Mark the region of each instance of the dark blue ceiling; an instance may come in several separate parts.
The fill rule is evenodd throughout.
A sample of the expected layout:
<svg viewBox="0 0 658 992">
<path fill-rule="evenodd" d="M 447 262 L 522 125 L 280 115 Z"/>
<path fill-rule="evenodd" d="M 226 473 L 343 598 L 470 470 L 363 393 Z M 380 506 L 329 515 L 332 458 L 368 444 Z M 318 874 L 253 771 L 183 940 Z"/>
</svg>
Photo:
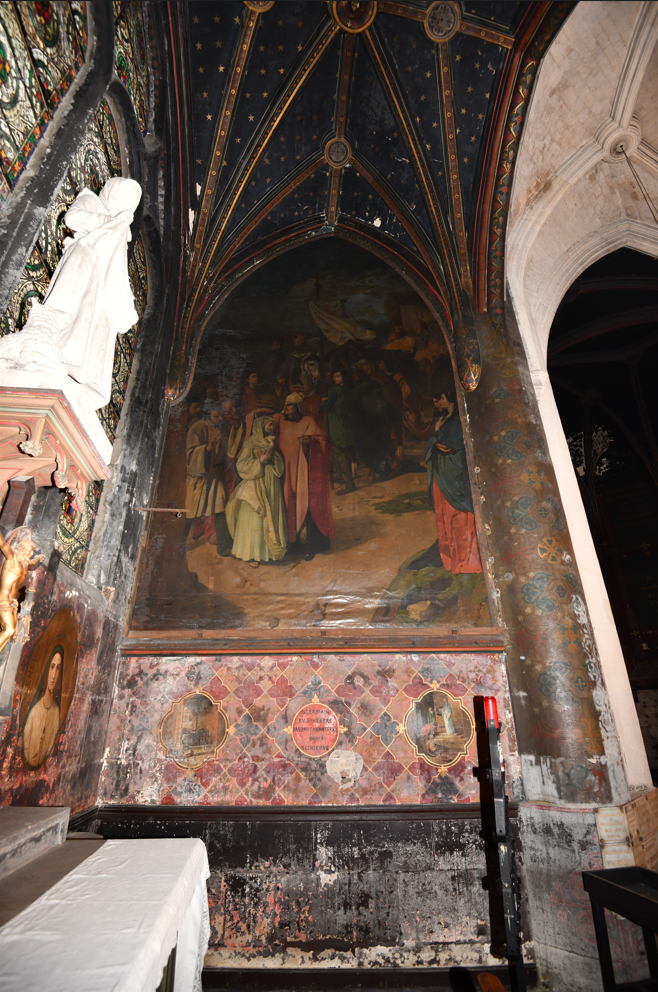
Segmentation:
<svg viewBox="0 0 658 992">
<path fill-rule="evenodd" d="M 437 253 L 437 213 L 455 246 L 453 191 L 447 182 L 445 108 L 440 84 L 437 45 L 428 38 L 420 19 L 429 3 L 399 3 L 409 16 L 395 16 L 383 4 L 368 34 L 352 36 L 339 30 L 293 97 L 253 168 L 247 165 L 247 151 L 322 32 L 333 25 L 328 4 L 321 2 L 279 2 L 259 15 L 240 82 L 209 211 L 206 237 L 210 240 L 218 217 L 223 216 L 220 243 L 239 245 L 239 251 L 312 215 L 321 223 L 329 216 L 330 169 L 321 158 L 326 141 L 334 132 L 337 95 L 342 79 L 341 64 L 350 44 L 354 44 L 345 135 L 353 149 L 354 161 L 341 171 L 335 204 L 336 218 L 374 226 L 379 233 L 419 255 L 427 244 Z M 218 119 L 249 10 L 246 3 L 191 0 L 188 4 L 190 65 L 194 105 L 196 178 L 200 206 L 218 131 Z M 483 145 L 499 80 L 511 45 L 494 44 L 461 30 L 447 43 L 452 79 L 460 183 L 466 226 L 472 221 L 471 199 L 482 170 Z M 523 13 L 534 4 L 471 2 L 460 5 L 462 24 L 503 31 L 512 36 Z M 433 221 L 422 193 L 418 169 L 424 169 L 438 198 Z M 315 160 L 316 170 L 288 192 L 284 188 Z M 373 44 L 382 53 L 387 72 L 373 60 Z M 274 207 L 270 199 L 277 188 L 283 195 Z M 400 128 L 400 113 L 410 126 Z"/>
</svg>

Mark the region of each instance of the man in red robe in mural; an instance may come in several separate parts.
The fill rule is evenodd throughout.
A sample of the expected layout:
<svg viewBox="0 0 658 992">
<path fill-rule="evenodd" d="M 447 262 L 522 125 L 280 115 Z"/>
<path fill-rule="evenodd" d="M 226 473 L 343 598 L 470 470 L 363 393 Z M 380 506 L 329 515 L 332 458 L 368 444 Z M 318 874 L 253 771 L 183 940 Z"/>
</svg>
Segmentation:
<svg viewBox="0 0 658 992">
<path fill-rule="evenodd" d="M 426 443 L 426 461 L 428 477 L 428 495 L 436 516 L 438 538 L 438 554 L 445 569 L 453 574 L 482 572 L 474 513 L 472 494 L 466 459 L 464 436 L 454 391 L 448 388 L 432 399 L 437 419 L 434 426 L 434 432 Z M 436 545 L 411 564 L 413 571 L 431 564 L 428 558 Z"/>
<path fill-rule="evenodd" d="M 294 551 L 295 543 L 304 551 L 304 560 L 311 560 L 316 553 L 329 550 L 331 538 L 334 532 L 329 489 L 329 472 L 333 443 L 314 418 L 303 413 L 301 407 L 304 398 L 301 394 L 293 393 L 287 397 L 283 412 L 273 417 L 277 425 L 276 444 L 284 459 L 285 465 L 283 488 L 288 530 L 289 551 Z"/>
</svg>

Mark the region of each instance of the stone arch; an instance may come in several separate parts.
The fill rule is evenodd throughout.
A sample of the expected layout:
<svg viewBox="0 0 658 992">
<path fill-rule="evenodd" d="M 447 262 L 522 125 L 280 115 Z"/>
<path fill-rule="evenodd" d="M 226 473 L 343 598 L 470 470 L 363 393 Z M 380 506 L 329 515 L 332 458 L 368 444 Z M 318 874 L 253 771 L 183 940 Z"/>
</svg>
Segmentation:
<svg viewBox="0 0 658 992">
<path fill-rule="evenodd" d="M 630 159 L 654 203 L 658 203 L 658 148 L 644 87 L 651 86 L 658 70 L 658 6 L 643 2 L 615 3 L 597 0 L 578 4 L 548 50 L 539 69 L 521 141 L 512 190 L 506 244 L 506 288 L 519 327 L 573 543 L 620 742 L 630 789 L 651 787 L 651 779 L 618 635 L 547 371 L 546 356 L 550 329 L 559 303 L 574 280 L 597 259 L 624 246 L 658 257 L 658 227 L 628 164 Z"/>
<path fill-rule="evenodd" d="M 417 258 L 404 256 L 394 249 L 380 233 L 369 229 L 357 230 L 340 225 L 328 230 L 321 221 L 304 231 L 289 231 L 277 237 L 272 244 L 257 242 L 252 250 L 227 271 L 207 295 L 193 322 L 184 375 L 180 385 L 170 381 L 169 394 L 174 405 L 185 399 L 192 381 L 200 344 L 205 330 L 215 313 L 241 283 L 281 254 L 293 251 L 306 243 L 328 238 L 339 238 L 358 246 L 391 268 L 422 298 L 440 326 L 448 345 L 454 372 L 458 378 L 457 359 L 453 327 L 451 321 L 448 302 L 438 294 L 430 274 L 418 265 Z"/>
</svg>

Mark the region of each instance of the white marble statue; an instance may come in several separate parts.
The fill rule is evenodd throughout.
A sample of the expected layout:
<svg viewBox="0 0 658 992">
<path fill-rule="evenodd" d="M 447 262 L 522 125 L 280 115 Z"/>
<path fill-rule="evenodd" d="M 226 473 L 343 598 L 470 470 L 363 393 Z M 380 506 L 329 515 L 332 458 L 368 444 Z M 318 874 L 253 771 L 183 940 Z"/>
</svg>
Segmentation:
<svg viewBox="0 0 658 992">
<path fill-rule="evenodd" d="M 8 370 L 55 373 L 69 376 L 80 384 L 93 410 L 105 406 L 110 399 L 116 336 L 127 331 L 138 319 L 128 276 L 127 249 L 134 212 L 141 198 L 141 186 L 132 179 L 116 177 L 108 180 L 98 196 L 85 187 L 65 214 L 65 222 L 74 233 L 74 238 L 65 240 L 64 254 L 55 271 L 43 303 L 34 302 L 25 326 L 20 332 L 0 337 L 0 378 Z"/>
</svg>

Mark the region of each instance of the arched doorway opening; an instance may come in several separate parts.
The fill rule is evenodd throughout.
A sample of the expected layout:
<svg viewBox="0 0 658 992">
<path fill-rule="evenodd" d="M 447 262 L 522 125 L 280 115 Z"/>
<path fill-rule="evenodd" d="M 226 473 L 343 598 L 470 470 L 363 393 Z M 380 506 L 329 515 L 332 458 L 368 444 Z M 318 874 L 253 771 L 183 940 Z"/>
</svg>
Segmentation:
<svg viewBox="0 0 658 992">
<path fill-rule="evenodd" d="M 624 247 L 605 256 L 586 269 L 568 290 L 554 317 L 548 342 L 547 367 L 613 612 L 631 682 L 654 779 L 658 772 L 658 670 L 658 581 L 655 564 L 658 547 L 658 464 L 655 371 L 658 366 L 658 260 Z"/>
</svg>

